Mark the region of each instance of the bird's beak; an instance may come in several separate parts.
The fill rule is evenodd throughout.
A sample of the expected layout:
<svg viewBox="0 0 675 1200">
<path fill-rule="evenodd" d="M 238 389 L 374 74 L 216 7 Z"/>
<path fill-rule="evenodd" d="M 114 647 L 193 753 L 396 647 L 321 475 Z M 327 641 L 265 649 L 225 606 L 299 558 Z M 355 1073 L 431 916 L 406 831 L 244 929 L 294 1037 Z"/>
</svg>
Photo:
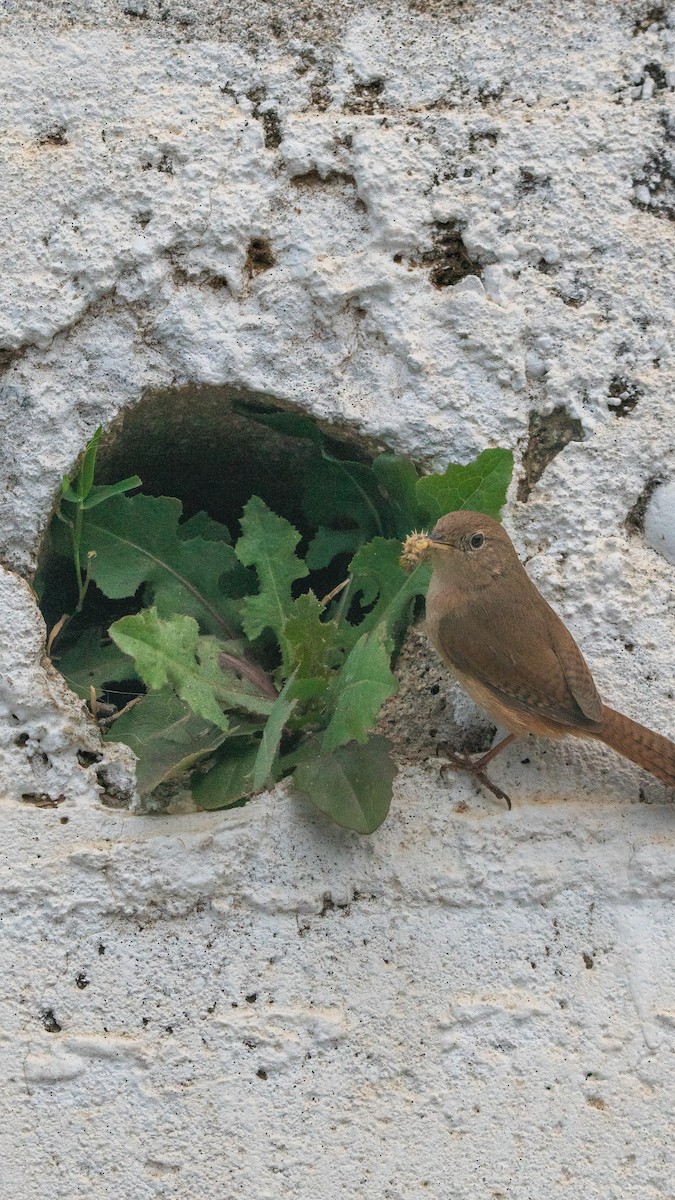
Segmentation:
<svg viewBox="0 0 675 1200">
<path fill-rule="evenodd" d="M 432 533 L 427 534 L 428 540 L 434 544 L 439 546 L 443 546 L 447 548 L 454 548 L 451 542 L 445 541 L 441 535 Z"/>
</svg>

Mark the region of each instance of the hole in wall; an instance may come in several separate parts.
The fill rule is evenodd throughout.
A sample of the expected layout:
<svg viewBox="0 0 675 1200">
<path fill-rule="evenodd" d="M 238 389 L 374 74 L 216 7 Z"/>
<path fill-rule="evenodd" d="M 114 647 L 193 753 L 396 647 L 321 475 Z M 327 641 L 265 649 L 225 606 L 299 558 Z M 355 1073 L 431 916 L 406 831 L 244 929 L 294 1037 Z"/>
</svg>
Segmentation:
<svg viewBox="0 0 675 1200">
<path fill-rule="evenodd" d="M 452 286 L 470 275 L 481 275 L 481 266 L 471 258 L 462 237 L 464 226 L 461 222 L 450 221 L 435 224 L 432 234 L 433 248 L 422 256 L 420 263 L 430 266 L 429 277 L 433 286 L 440 289 Z"/>
<path fill-rule="evenodd" d="M 608 407 L 615 416 L 620 418 L 628 416 L 637 405 L 643 394 L 642 390 L 637 383 L 621 375 L 615 375 L 610 381 Z"/>
<path fill-rule="evenodd" d="M 219 387 L 188 388 L 147 393 L 136 407 L 124 413 L 101 439 L 96 468 L 96 484 L 111 484 L 132 474 L 140 476 L 144 495 L 178 497 L 183 505 L 183 521 L 204 511 L 215 520 L 226 525 L 235 539 L 239 534 L 239 517 L 251 495 L 259 495 L 272 510 L 288 519 L 307 540 L 311 533 L 303 508 L 302 477 L 319 452 L 311 440 L 282 433 L 259 422 L 256 418 L 275 413 L 300 412 L 266 395 Z M 68 558 L 52 555 L 46 538 L 39 556 L 38 576 L 50 577 L 41 607 L 49 630 L 65 611 L 72 612 L 75 600 L 72 566 Z M 369 463 L 380 448 L 374 441 L 331 427 L 323 429 L 327 451 L 336 457 Z M 93 604 L 88 606 L 93 621 L 106 625 L 141 606 L 124 599 L 117 601 L 104 598 L 92 586 Z M 342 576 L 348 555 L 338 557 L 330 568 L 317 573 L 314 587 L 328 591 Z M 102 725 L 106 722 L 105 702 L 126 703 L 137 693 L 136 681 L 118 679 L 115 695 L 103 698 Z"/>
<path fill-rule="evenodd" d="M 201 514 L 225 526 L 233 543 L 239 537 L 241 512 L 252 496 L 259 496 L 271 510 L 292 523 L 302 536 L 297 552 L 303 558 L 320 522 L 310 523 L 304 504 L 304 482 L 314 466 L 322 467 L 322 454 L 366 468 L 382 447 L 345 429 L 321 426 L 305 413 L 262 394 L 219 387 L 188 388 L 147 393 L 135 408 L 125 412 L 99 443 L 95 480 L 97 486 L 111 485 L 132 475 L 141 477 L 143 497 L 176 497 L 182 505 L 181 523 Z M 154 602 L 144 582 L 133 595 L 112 600 L 91 581 L 83 608 L 57 635 L 51 649 L 52 661 L 89 708 L 108 741 L 125 740 L 138 754 L 140 746 L 119 733 L 119 717 L 141 701 L 146 689 L 134 674 L 133 658 L 120 655 L 107 630 L 119 618 L 139 612 Z M 68 533 L 56 519 L 42 545 L 36 582 L 48 631 L 57 628 L 64 613 L 76 614 L 77 590 Z M 298 580 L 296 595 L 311 588 L 320 598 L 345 581 L 354 546 L 348 535 L 359 527 L 347 510 L 337 525 L 345 530 L 348 547 L 336 553 L 332 560 L 311 565 L 309 577 Z M 117 776 L 115 764 L 101 763 L 95 753 L 80 753 L 78 760 L 82 769 L 93 769 L 104 792 L 101 802 L 115 808 L 129 805 L 128 780 Z M 259 674 L 272 673 L 278 665 L 278 647 L 263 636 L 256 644 L 254 661 Z M 304 436 L 263 423 L 280 418 L 303 422 Z M 173 787 L 160 778 L 161 794 L 144 778 L 141 790 L 169 801 Z M 351 598 L 344 610 L 346 620 L 360 610 L 357 598 Z M 180 533 L 174 532 L 172 545 L 180 544 Z"/>
</svg>

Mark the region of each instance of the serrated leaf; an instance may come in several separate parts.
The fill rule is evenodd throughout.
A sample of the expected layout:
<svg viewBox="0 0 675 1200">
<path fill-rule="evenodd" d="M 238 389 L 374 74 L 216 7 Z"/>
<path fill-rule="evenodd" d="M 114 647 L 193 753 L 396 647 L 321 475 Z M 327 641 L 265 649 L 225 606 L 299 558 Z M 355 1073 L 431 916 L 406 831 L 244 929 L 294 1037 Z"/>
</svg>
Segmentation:
<svg viewBox="0 0 675 1200">
<path fill-rule="evenodd" d="M 338 644 L 339 630 L 335 620 L 321 620 L 325 610 L 311 590 L 296 599 L 293 603 L 284 627 L 284 635 L 288 650 L 288 670 L 294 673 L 298 679 L 316 677 L 320 677 L 327 674 L 334 662 L 329 660 L 331 653 Z"/>
<path fill-rule="evenodd" d="M 177 531 L 180 540 L 187 540 L 198 537 L 206 541 L 224 542 L 231 545 L 231 536 L 227 526 L 213 519 L 204 511 L 200 511 L 191 517 L 179 523 Z"/>
<path fill-rule="evenodd" d="M 206 631 L 230 636 L 238 626 L 239 598 L 250 584 L 230 545 L 197 538 L 181 540 L 178 525 L 182 510 L 180 500 L 139 494 L 133 497 L 117 496 L 84 513 L 81 543 L 81 559 L 84 567 L 88 551 L 94 550 L 97 556 L 91 560 L 91 577 L 107 597 L 115 599 L 134 595 L 140 586 L 145 584 L 161 616 L 177 612 L 195 617 Z"/>
<path fill-rule="evenodd" d="M 90 698 L 90 686 L 93 686 L 98 694 L 103 690 L 105 684 L 129 679 L 134 673 L 133 666 L 129 659 L 109 637 L 102 635 L 100 630 L 91 628 L 82 632 L 75 642 L 62 653 L 54 653 L 53 662 L 74 692 L 88 702 Z"/>
<path fill-rule="evenodd" d="M 200 637 L 197 623 L 192 617 L 175 614 L 167 620 L 161 620 L 154 608 L 118 620 L 109 628 L 110 635 L 120 648 L 134 659 L 139 676 L 150 689 L 157 690 L 168 685 L 185 701 L 195 713 L 224 730 L 228 729 L 228 719 L 220 707 L 239 708 L 259 714 L 270 714 L 273 702 L 253 695 L 242 686 L 234 687 L 218 665 L 218 644 L 211 638 Z"/>
<path fill-rule="evenodd" d="M 309 544 L 305 560 L 310 570 L 319 570 L 329 565 L 337 555 L 346 553 L 353 554 L 363 542 L 364 536 L 362 530 L 356 527 L 352 529 L 332 529 L 325 526 L 320 526 Z"/>
<path fill-rule="evenodd" d="M 207 773 L 193 777 L 192 786 L 192 795 L 195 802 L 201 809 L 210 811 L 228 808 L 253 792 L 252 774 L 258 751 L 258 742 L 247 742 L 240 743 L 228 739 L 219 754 L 215 764 Z"/>
<path fill-rule="evenodd" d="M 384 737 L 372 735 L 364 745 L 352 744 L 338 748 L 330 754 L 324 754 L 298 766 L 293 777 L 293 787 L 305 796 L 319 809 L 340 825 L 362 834 L 372 833 L 383 823 L 389 811 L 396 768 L 389 754 L 390 744 Z"/>
<path fill-rule="evenodd" d="M 340 634 L 342 644 L 348 648 L 354 646 L 361 634 L 382 625 L 386 637 L 394 639 L 398 636 L 416 596 L 425 594 L 429 584 L 430 568 L 423 563 L 411 574 L 407 574 L 400 565 L 401 544 L 398 540 L 377 538 L 361 547 L 350 564 L 349 571 L 352 578 L 352 594 L 358 598 L 363 609 L 372 606 L 359 623 L 354 625 L 343 622 Z"/>
<path fill-rule="evenodd" d="M 241 605 L 241 618 L 244 631 L 253 640 L 268 628 L 277 635 L 285 661 L 289 655 L 284 636 L 284 627 L 292 607 L 292 583 L 308 574 L 307 566 L 294 554 L 301 535 L 289 522 L 273 513 L 259 497 L 253 496 L 246 505 L 241 522 L 243 533 L 235 547 L 237 558 L 246 566 L 254 566 L 259 580 L 260 590 L 257 595 L 245 597 Z"/>
<path fill-rule="evenodd" d="M 434 523 L 442 516 L 449 512 L 461 509 L 475 510 L 497 518 L 505 500 L 513 469 L 513 456 L 510 451 L 502 449 L 490 449 L 483 452 L 472 462 L 466 465 L 450 464 L 444 474 L 427 476 L 418 481 L 416 488 L 419 506 L 427 513 L 427 520 Z"/>
<path fill-rule="evenodd" d="M 170 690 L 167 688 L 146 694 L 131 708 L 117 718 L 106 735 L 106 740 L 123 742 L 133 750 L 138 759 L 136 773 L 138 790 L 142 794 L 148 794 L 160 784 L 194 767 L 201 759 L 217 750 L 231 734 L 193 713 L 189 706 Z"/>
<path fill-rule="evenodd" d="M 400 540 L 376 538 L 360 548 L 349 565 L 349 573 L 352 578 L 352 595 L 360 595 L 360 604 L 365 608 L 377 603 L 359 626 L 363 631 L 374 626 L 379 619 L 381 614 L 407 581 L 408 576 L 400 565 L 401 545 Z"/>
<path fill-rule="evenodd" d="M 389 504 L 388 524 L 395 526 L 391 531 L 401 540 L 419 523 L 421 515 L 417 495 L 418 472 L 410 460 L 389 452 L 383 452 L 374 459 L 372 469 L 381 492 L 385 497 Z"/>
<path fill-rule="evenodd" d="M 383 702 L 397 690 L 397 681 L 390 668 L 391 646 L 384 627 L 380 625 L 370 633 L 363 634 L 352 649 L 331 689 L 335 707 L 331 718 L 322 740 L 322 751 L 330 751 L 352 740 L 365 743 L 369 732 L 373 728 Z"/>
<path fill-rule="evenodd" d="M 95 507 L 114 496 L 122 494 L 133 489 L 141 486 L 142 482 L 140 478 L 134 475 L 115 484 L 98 486 L 93 486 L 90 490 L 82 506 L 85 510 Z"/>
</svg>

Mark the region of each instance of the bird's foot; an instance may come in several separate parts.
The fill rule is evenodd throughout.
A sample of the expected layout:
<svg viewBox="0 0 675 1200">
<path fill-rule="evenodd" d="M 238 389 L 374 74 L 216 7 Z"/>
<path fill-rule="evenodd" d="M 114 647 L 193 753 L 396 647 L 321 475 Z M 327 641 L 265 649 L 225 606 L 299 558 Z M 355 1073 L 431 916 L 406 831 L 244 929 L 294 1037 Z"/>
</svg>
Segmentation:
<svg viewBox="0 0 675 1200">
<path fill-rule="evenodd" d="M 496 751 L 502 749 L 502 743 L 499 743 L 498 747 L 484 755 L 475 762 L 467 751 L 463 751 L 459 754 L 455 753 L 445 745 L 439 745 L 436 752 L 438 757 L 442 757 L 444 761 L 440 768 L 442 776 L 445 768 L 450 767 L 454 769 L 468 771 L 488 790 L 497 798 L 505 802 L 508 809 L 512 807 L 510 797 L 501 789 L 489 779 L 484 770 L 485 765 L 494 755 Z M 510 737 L 504 741 L 512 739 Z"/>
</svg>

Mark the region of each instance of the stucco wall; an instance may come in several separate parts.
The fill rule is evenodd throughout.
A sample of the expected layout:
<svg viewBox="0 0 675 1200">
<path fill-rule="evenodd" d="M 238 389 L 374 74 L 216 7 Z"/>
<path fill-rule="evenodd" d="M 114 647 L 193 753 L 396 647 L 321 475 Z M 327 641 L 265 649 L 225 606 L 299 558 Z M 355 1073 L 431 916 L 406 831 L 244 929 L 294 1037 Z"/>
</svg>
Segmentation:
<svg viewBox="0 0 675 1200">
<path fill-rule="evenodd" d="M 672 799 L 657 782 L 597 747 L 519 743 L 493 770 L 515 800 L 511 815 L 460 776 L 440 781 L 432 763 L 403 769 L 388 823 L 369 840 L 336 830 L 280 789 L 233 813 L 148 818 L 100 802 L 132 790 L 131 757 L 108 747 L 96 774 L 97 731 L 42 656 L 45 633 L 28 585 L 59 481 L 99 422 L 107 427 L 152 388 L 174 395 L 205 384 L 267 393 L 436 467 L 493 445 L 513 447 L 519 463 L 505 519 L 535 580 L 578 637 L 605 698 L 674 736 L 672 404 L 675 247 L 675 7 L 643 3 L 335 5 L 237 9 L 222 5 L 6 0 L 0 7 L 2 77 L 0 211 L 6 223 L 1 283 L 0 787 L 3 821 L 0 1143 L 4 1194 L 23 1197 L 438 1197 L 673 1197 L 675 969 L 672 945 L 675 839 Z M 449 687 L 443 697 L 461 725 L 473 714 Z M 48 796 L 58 807 L 40 809 L 22 797 Z M 561 451 L 537 475 L 547 443 Z"/>
</svg>

